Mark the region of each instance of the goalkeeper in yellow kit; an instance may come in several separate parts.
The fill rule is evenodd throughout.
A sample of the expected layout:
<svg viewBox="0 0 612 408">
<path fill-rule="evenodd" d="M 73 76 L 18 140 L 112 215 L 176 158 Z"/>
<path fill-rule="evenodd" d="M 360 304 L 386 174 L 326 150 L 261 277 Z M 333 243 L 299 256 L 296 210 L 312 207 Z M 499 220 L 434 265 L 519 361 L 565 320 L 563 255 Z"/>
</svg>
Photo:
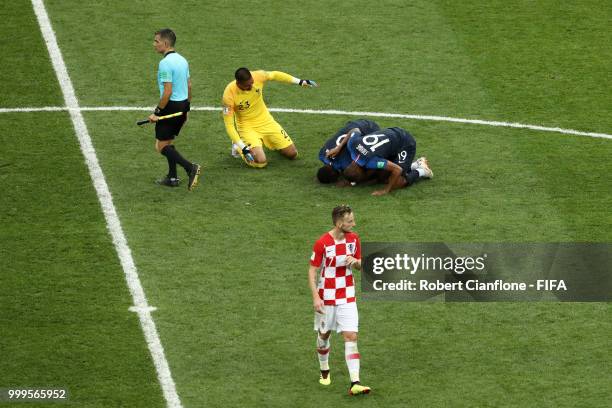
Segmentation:
<svg viewBox="0 0 612 408">
<path fill-rule="evenodd" d="M 296 78 L 288 74 L 278 71 L 266 71 L 260 70 L 251 72 L 246 68 L 239 68 L 235 73 L 235 80 L 228 84 L 225 88 L 222 101 L 223 109 L 223 117 L 226 130 L 232 142 L 232 153 L 239 154 L 250 167 L 261 168 L 267 166 L 267 160 L 263 149 L 263 145 L 272 150 L 278 150 L 281 154 L 290 159 L 295 159 L 298 154 L 296 147 L 287 133 L 274 119 L 268 110 L 263 97 L 263 88 L 266 81 L 270 80 L 299 85 L 303 87 L 314 87 L 318 86 L 314 81 Z"/>
</svg>

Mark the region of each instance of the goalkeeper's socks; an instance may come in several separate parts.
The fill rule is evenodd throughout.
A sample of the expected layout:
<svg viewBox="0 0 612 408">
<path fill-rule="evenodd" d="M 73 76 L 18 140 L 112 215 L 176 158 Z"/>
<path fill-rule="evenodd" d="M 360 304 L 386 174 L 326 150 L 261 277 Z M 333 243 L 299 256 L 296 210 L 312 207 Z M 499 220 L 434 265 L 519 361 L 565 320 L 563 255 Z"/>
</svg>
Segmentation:
<svg viewBox="0 0 612 408">
<path fill-rule="evenodd" d="M 192 164 L 181 155 L 176 149 L 173 145 L 167 145 L 162 149 L 161 153 L 168 158 L 182 166 L 188 174 L 192 171 Z"/>
<path fill-rule="evenodd" d="M 326 339 L 322 339 L 318 334 L 317 339 L 317 351 L 320 367 L 321 372 L 326 371 L 329 373 L 329 362 L 328 364 L 329 357 L 330 345 L 330 341 L 329 337 Z M 323 378 L 327 378 L 326 374 Z"/>
<path fill-rule="evenodd" d="M 345 344 L 345 358 L 351 381 L 352 382 L 359 382 L 360 359 L 360 355 L 357 346 L 357 342 L 347 341 Z"/>
</svg>

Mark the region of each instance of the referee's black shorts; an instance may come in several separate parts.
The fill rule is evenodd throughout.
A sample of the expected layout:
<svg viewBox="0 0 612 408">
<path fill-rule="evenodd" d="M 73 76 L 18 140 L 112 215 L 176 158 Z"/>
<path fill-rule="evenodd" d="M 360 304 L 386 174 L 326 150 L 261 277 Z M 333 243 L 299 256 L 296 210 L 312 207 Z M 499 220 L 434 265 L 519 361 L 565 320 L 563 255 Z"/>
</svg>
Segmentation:
<svg viewBox="0 0 612 408">
<path fill-rule="evenodd" d="M 158 121 L 155 127 L 156 139 L 161 141 L 168 140 L 173 140 L 179 133 L 186 120 L 186 115 L 184 114 L 179 116 Z M 189 100 L 184 100 L 182 101 L 169 101 L 165 108 L 161 110 L 158 116 L 163 116 L 178 112 L 187 112 L 189 105 Z"/>
</svg>

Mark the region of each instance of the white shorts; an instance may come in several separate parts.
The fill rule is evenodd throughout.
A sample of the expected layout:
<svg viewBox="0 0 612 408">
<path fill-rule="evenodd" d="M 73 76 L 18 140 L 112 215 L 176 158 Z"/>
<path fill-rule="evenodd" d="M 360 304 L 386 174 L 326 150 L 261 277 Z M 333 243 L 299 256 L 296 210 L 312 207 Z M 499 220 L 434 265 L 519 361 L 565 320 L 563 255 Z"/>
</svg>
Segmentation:
<svg viewBox="0 0 612 408">
<path fill-rule="evenodd" d="M 322 333 L 334 330 L 339 333 L 344 331 L 351 332 L 358 332 L 358 314 L 356 302 L 347 303 L 335 306 L 331 305 L 325 305 L 324 308 L 325 313 L 323 314 L 315 312 L 314 323 L 314 330 L 322 332 Z"/>
</svg>

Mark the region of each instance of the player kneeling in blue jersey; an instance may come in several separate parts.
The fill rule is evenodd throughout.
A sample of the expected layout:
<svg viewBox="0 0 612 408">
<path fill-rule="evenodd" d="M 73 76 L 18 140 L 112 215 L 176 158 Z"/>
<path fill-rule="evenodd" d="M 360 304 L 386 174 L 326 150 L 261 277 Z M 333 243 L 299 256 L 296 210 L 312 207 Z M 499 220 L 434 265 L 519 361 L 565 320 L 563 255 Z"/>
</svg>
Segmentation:
<svg viewBox="0 0 612 408">
<path fill-rule="evenodd" d="M 375 191 L 371 194 L 377 196 L 386 194 L 396 189 L 411 185 L 423 178 L 432 178 L 433 174 L 425 157 L 420 158 L 413 163 L 416 152 L 416 141 L 412 135 L 402 128 L 395 127 L 384 129 L 365 135 L 354 132 L 345 144 L 352 160 L 351 164 L 344 169 L 343 174 L 348 181 L 360 182 L 367 178 L 367 170 L 375 170 L 381 178 L 388 174 L 387 183 L 383 189 Z"/>
<path fill-rule="evenodd" d="M 350 120 L 330 138 L 324 144 L 319 153 L 319 159 L 323 164 L 317 172 L 317 178 L 320 183 L 326 184 L 338 182 L 344 170 L 351 164 L 352 160 L 349 151 L 343 148 L 346 143 L 346 139 L 348 135 L 357 134 L 369 134 L 377 131 L 381 128 L 376 122 L 365 119 Z M 340 180 L 339 185 L 345 185 L 344 180 Z"/>
</svg>

